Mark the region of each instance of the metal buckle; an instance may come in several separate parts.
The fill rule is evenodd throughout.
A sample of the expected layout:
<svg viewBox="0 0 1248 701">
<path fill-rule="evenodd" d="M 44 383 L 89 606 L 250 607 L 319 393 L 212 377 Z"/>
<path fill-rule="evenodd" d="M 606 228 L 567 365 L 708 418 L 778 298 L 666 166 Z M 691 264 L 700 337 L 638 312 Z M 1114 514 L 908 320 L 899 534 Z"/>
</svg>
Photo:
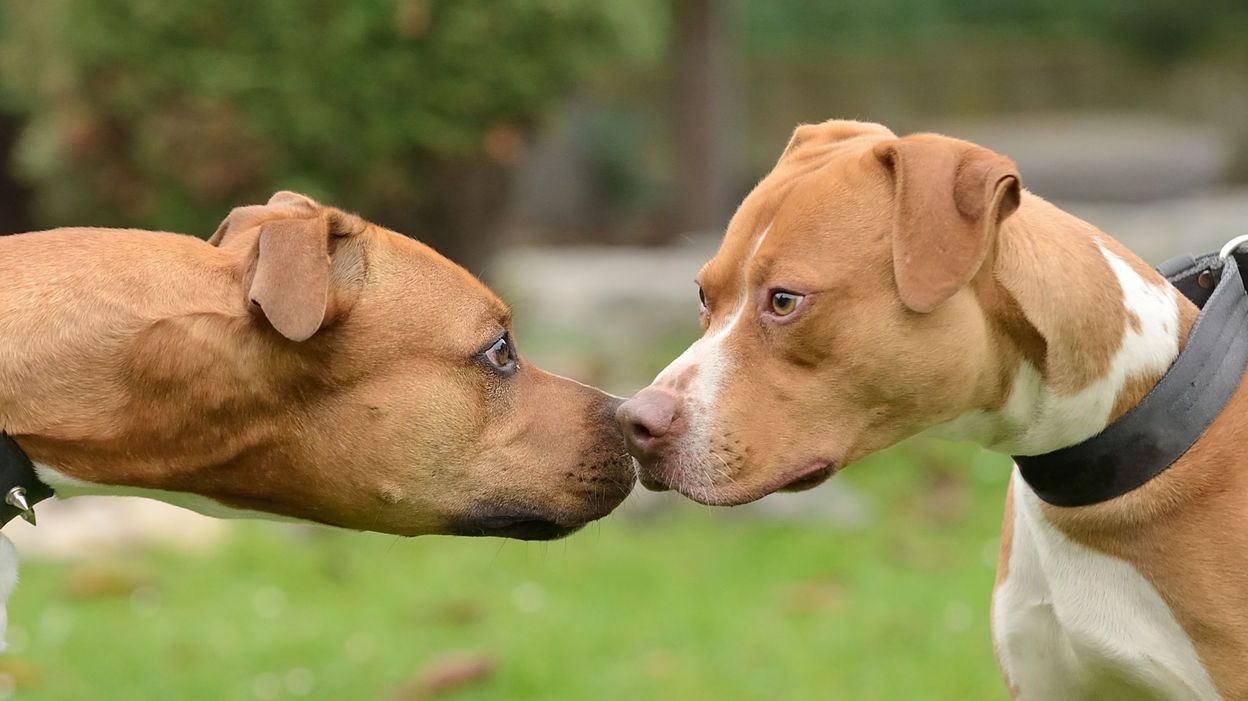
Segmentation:
<svg viewBox="0 0 1248 701">
<path fill-rule="evenodd" d="M 17 486 L 10 489 L 4 496 L 4 502 L 9 505 L 19 510 L 22 518 L 32 525 L 36 525 L 36 519 L 34 509 L 27 501 L 25 488 L 21 486 Z"/>
<path fill-rule="evenodd" d="M 1248 242 L 1248 234 L 1244 234 L 1233 238 L 1224 244 L 1220 250 L 1218 256 L 1220 260 L 1224 261 Z"/>
</svg>

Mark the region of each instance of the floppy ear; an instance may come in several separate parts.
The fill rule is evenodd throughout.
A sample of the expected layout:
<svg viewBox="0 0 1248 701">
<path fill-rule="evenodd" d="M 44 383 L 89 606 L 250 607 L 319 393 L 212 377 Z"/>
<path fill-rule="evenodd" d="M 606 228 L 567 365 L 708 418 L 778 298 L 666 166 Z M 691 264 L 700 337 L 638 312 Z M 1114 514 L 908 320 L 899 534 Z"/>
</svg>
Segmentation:
<svg viewBox="0 0 1248 701">
<path fill-rule="evenodd" d="M 329 296 L 329 259 L 328 247 L 329 227 L 324 215 L 305 218 L 281 218 L 261 224 L 255 273 L 249 292 L 250 300 L 258 305 L 274 328 L 284 336 L 294 341 L 304 341 L 320 329 L 324 320 Z"/>
<path fill-rule="evenodd" d="M 234 209 L 208 241 L 219 248 L 255 245 L 254 273 L 249 290 L 249 298 L 262 312 L 274 329 L 292 341 L 304 341 L 316 333 L 324 324 L 329 297 L 330 262 L 329 243 L 332 222 L 340 218 L 339 213 L 297 193 L 279 192 L 272 197 L 266 205 L 241 207 Z M 247 237 L 244 233 L 257 229 L 258 233 Z"/>
<path fill-rule="evenodd" d="M 873 148 L 874 156 L 884 163 L 893 177 L 894 209 L 893 248 L 894 275 L 902 302 L 916 312 L 929 313 L 967 284 L 982 266 L 1003 221 L 1019 207 L 1021 189 L 1017 170 L 1011 159 L 968 142 L 934 135 L 918 135 L 879 143 Z"/>
</svg>

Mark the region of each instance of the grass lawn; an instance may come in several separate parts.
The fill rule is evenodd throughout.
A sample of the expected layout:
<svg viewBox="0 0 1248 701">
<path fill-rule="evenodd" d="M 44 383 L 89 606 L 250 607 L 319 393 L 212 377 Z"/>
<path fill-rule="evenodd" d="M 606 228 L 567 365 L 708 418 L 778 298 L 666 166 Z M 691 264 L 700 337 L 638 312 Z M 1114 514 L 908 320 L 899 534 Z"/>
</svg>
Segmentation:
<svg viewBox="0 0 1248 701">
<path fill-rule="evenodd" d="M 492 673 L 435 696 L 457 700 L 813 699 L 880 700 L 1005 699 L 992 658 L 987 615 L 1007 462 L 966 447 L 911 442 L 839 475 L 867 495 L 873 514 L 870 525 L 853 531 L 734 518 L 697 506 L 677 508 L 651 520 L 611 518 L 561 542 L 536 544 L 486 539 L 419 538 L 411 539 L 246 523 L 211 556 L 145 551 L 102 563 L 26 564 L 10 609 L 12 651 L 0 657 L 0 678 L 18 684 L 0 691 L 27 701 L 94 699 L 322 699 L 340 701 L 425 698 L 421 693 L 395 691 L 457 652 L 489 661 Z"/>
</svg>

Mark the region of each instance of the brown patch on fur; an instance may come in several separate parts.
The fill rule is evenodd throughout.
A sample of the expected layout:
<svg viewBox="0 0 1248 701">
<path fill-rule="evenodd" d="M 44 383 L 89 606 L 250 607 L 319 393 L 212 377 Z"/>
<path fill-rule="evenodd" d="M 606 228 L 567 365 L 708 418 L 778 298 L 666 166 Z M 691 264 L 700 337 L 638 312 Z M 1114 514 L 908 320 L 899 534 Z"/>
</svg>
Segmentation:
<svg viewBox="0 0 1248 701">
<path fill-rule="evenodd" d="M 1004 502 L 997 571 L 995 577 L 993 591 L 999 589 L 1009 576 L 1009 564 L 1012 551 L 1012 544 L 1015 516 L 1013 502 L 1013 480 L 1009 481 Z M 993 650 L 1004 682 L 1012 698 L 1017 698 L 1018 688 L 1005 672 L 995 644 Z M 990 620 L 993 620 L 996 605 L 995 596 L 991 598 L 990 613 Z"/>
<path fill-rule="evenodd" d="M 1045 360 L 1043 376 L 1047 385 L 1058 394 L 1075 394 L 1105 375 L 1120 347 L 1127 324 L 1122 292 L 1107 261 L 1096 246 L 1098 232 L 1089 225 L 1058 209 L 1037 196 L 1028 193 L 1018 214 L 1007 222 L 1001 237 L 1001 247 L 995 265 L 996 278 L 1014 297 L 1028 322 L 1045 342 Z M 1041 269 L 1045 276 L 1044 284 L 1037 284 L 1036 275 Z"/>
<path fill-rule="evenodd" d="M 1010 396 L 1019 361 L 1027 362 L 1043 376 L 1047 370 L 1047 345 L 1044 339 L 1029 321 L 1015 298 L 992 275 L 981 275 L 982 282 L 977 285 L 977 292 L 985 315 L 991 322 L 996 340 L 995 353 L 1001 360 L 996 366 L 1000 390 L 993 401 L 988 402 L 983 408 L 993 411 L 1000 410 Z"/>
<path fill-rule="evenodd" d="M 1138 334 L 1142 328 L 1141 321 L 1136 313 L 1128 310 L 1127 317 L 1127 321 L 1130 329 Z"/>
<path fill-rule="evenodd" d="M 1014 523 L 1013 490 L 1013 480 L 1009 481 L 1005 498 L 1002 527 L 1000 537 L 1000 553 L 994 588 L 999 586 L 1009 577 L 1009 568 L 1010 554 L 1012 550 L 1012 542 Z"/>
<path fill-rule="evenodd" d="M 1139 403 L 1142 398 L 1156 385 L 1159 376 L 1134 376 L 1125 381 L 1117 396 L 1108 421 L 1113 422 Z"/>
</svg>

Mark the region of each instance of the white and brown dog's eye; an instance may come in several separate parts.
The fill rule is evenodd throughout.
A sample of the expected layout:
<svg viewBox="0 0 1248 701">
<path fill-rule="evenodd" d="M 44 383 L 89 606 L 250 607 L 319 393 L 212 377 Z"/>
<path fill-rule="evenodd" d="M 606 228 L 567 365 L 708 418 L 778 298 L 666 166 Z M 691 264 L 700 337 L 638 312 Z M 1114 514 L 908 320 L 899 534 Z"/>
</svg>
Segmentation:
<svg viewBox="0 0 1248 701">
<path fill-rule="evenodd" d="M 505 373 L 511 372 L 515 367 L 517 360 L 513 344 L 511 343 L 508 335 L 503 335 L 481 354 L 486 362 L 495 369 Z"/>
<path fill-rule="evenodd" d="M 699 311 L 703 313 L 707 311 L 707 302 L 705 294 L 703 289 L 700 284 L 698 287 L 699 305 Z"/>
<path fill-rule="evenodd" d="M 787 316 L 793 313 L 798 307 L 804 296 L 796 294 L 782 291 L 774 291 L 770 297 L 770 311 L 775 315 L 781 317 Z"/>
</svg>

